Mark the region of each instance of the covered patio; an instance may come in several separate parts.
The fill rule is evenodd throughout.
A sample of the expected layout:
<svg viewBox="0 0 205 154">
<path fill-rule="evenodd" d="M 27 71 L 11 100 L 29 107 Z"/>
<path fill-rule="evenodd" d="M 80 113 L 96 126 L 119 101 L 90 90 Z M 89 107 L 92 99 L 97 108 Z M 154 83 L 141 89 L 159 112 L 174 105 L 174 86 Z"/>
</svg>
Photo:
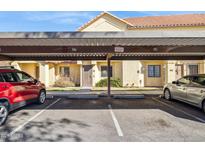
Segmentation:
<svg viewBox="0 0 205 154">
<path fill-rule="evenodd" d="M 16 60 L 21 61 L 29 61 L 34 60 L 45 61 L 54 60 L 58 61 L 65 60 L 81 60 L 85 61 L 94 60 L 107 60 L 108 78 L 107 96 L 111 97 L 110 74 L 110 65 L 112 60 L 204 60 L 205 56 L 205 31 L 145 31 L 141 32 L 136 32 L 30 32 L 22 33 L 24 32 L 8 33 L 0 33 L 0 60 L 5 61 L 7 60 L 12 61 Z"/>
</svg>

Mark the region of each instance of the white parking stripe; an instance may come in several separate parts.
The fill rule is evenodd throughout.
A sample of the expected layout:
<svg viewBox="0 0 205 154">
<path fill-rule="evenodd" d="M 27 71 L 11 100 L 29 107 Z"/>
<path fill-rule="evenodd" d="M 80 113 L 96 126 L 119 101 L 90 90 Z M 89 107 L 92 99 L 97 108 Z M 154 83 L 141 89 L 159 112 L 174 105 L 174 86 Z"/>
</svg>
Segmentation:
<svg viewBox="0 0 205 154">
<path fill-rule="evenodd" d="M 118 135 L 119 136 L 123 136 L 123 133 L 117 119 L 113 111 L 112 112 L 112 107 L 110 103 L 108 106 L 108 107 L 113 121 L 117 131 Z"/>
<path fill-rule="evenodd" d="M 168 104 L 155 98 L 152 98 L 153 100 L 163 104 L 164 105 L 174 109 L 175 110 L 176 110 L 184 114 L 197 120 L 203 123 L 205 123 L 205 120 L 202 119 L 198 117 L 188 113 L 182 110 Z"/>
<path fill-rule="evenodd" d="M 16 133 L 17 132 L 22 129 L 30 122 L 39 116 L 48 109 L 55 104 L 61 100 L 61 98 L 58 99 L 50 104 L 42 110 L 29 119 L 24 123 L 16 128 L 11 132 L 6 136 L 9 137 Z"/>
</svg>

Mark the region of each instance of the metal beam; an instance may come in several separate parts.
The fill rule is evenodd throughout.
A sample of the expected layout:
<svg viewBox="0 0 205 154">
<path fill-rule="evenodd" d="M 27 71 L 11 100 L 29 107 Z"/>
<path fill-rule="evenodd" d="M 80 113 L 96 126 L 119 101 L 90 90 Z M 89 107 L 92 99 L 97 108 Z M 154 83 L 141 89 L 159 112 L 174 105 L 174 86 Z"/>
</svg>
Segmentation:
<svg viewBox="0 0 205 154">
<path fill-rule="evenodd" d="M 11 56 L 0 54 L 0 61 L 9 61 L 14 59 L 10 57 Z"/>
<path fill-rule="evenodd" d="M 120 57 L 113 56 L 111 60 L 201 60 L 205 59 L 205 56 L 128 56 L 124 57 L 118 56 Z"/>
<path fill-rule="evenodd" d="M 107 96 L 110 97 L 111 97 L 111 79 L 110 81 L 111 76 L 110 71 L 110 67 L 111 59 L 109 58 L 107 58 L 107 72 L 108 76 L 107 74 L 108 80 L 107 92 Z"/>
</svg>

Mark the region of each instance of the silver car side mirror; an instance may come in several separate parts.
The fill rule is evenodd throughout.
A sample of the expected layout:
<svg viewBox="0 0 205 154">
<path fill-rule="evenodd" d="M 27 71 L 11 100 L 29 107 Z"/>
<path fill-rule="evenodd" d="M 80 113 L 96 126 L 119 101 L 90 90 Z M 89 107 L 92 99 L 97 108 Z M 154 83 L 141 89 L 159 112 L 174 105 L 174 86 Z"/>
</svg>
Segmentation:
<svg viewBox="0 0 205 154">
<path fill-rule="evenodd" d="M 172 84 L 177 84 L 177 81 L 173 81 Z"/>
</svg>

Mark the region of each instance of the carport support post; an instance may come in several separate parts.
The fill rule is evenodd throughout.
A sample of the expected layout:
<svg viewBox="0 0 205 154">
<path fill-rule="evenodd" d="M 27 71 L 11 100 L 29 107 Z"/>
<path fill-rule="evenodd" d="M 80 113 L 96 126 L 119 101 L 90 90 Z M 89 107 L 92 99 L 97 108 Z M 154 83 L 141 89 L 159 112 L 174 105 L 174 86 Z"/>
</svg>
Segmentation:
<svg viewBox="0 0 205 154">
<path fill-rule="evenodd" d="M 107 94 L 108 97 L 111 97 L 111 84 L 110 77 L 111 79 L 110 68 L 110 63 L 111 61 L 109 57 L 107 59 L 107 73 L 108 81 Z"/>
</svg>

